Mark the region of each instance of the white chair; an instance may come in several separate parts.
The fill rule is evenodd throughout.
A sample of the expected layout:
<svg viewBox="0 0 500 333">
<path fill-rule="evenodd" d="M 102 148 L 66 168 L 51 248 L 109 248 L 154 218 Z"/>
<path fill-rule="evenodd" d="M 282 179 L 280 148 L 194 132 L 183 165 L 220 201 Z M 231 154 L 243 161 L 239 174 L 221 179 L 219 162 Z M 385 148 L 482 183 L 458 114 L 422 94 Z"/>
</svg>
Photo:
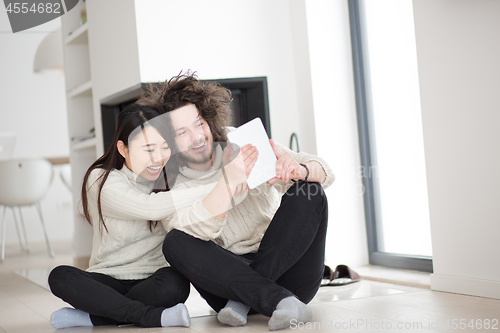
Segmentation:
<svg viewBox="0 0 500 333">
<path fill-rule="evenodd" d="M 72 192 L 72 172 L 70 164 L 66 164 L 60 167 L 60 176 L 61 180 L 70 192 Z"/>
<path fill-rule="evenodd" d="M 13 159 L 0 161 L 0 205 L 4 206 L 2 218 L 2 251 L 0 263 L 4 261 L 5 255 L 5 245 L 6 229 L 5 216 L 7 207 L 11 208 L 13 213 L 20 245 L 23 250 L 29 251 L 29 247 L 24 223 L 21 212 L 21 207 L 34 205 L 38 212 L 41 221 L 49 255 L 54 256 L 47 234 L 41 211 L 40 202 L 46 194 L 52 181 L 53 175 L 52 163 L 44 159 Z M 18 207 L 25 242 L 23 246 L 14 207 Z"/>
</svg>

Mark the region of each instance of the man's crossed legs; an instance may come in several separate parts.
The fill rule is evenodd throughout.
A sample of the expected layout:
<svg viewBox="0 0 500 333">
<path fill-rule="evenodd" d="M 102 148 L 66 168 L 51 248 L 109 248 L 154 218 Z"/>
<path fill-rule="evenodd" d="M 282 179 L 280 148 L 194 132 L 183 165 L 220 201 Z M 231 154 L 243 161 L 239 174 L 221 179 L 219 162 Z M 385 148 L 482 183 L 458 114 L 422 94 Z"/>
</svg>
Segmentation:
<svg viewBox="0 0 500 333">
<path fill-rule="evenodd" d="M 249 309 L 261 314 L 271 317 L 269 324 L 271 330 L 282 329 L 290 326 L 290 321 L 306 322 L 311 320 L 312 314 L 305 306 L 315 295 L 320 285 L 324 269 L 325 242 L 328 219 L 328 206 L 324 191 L 319 183 L 297 182 L 283 196 L 280 206 L 272 220 L 261 242 L 258 252 L 241 255 L 236 255 L 209 241 L 204 241 L 177 230 L 171 231 L 166 237 L 163 249 L 167 260 L 175 269 L 188 278 L 213 309 L 218 312 L 220 321 L 233 326 L 246 324 L 246 315 Z"/>
</svg>

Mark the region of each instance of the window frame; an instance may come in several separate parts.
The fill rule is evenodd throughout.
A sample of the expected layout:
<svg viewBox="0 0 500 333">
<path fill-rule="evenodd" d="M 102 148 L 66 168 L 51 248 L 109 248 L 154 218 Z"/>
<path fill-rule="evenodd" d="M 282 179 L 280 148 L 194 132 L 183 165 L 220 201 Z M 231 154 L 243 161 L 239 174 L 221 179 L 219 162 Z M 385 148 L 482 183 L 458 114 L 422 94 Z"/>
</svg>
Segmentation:
<svg viewBox="0 0 500 333">
<path fill-rule="evenodd" d="M 369 121 L 367 88 L 366 83 L 367 79 L 365 71 L 366 57 L 364 52 L 362 23 L 362 19 L 359 0 L 347 0 L 348 4 L 350 31 L 355 92 L 355 96 L 360 154 L 361 169 L 366 170 L 370 170 L 375 167 L 372 164 L 372 153 L 370 139 L 370 130 Z M 364 188 L 364 203 L 369 259 L 369 264 L 394 268 L 414 270 L 433 273 L 432 257 L 381 252 L 379 249 L 377 229 L 377 223 L 375 190 L 373 181 L 371 177 L 362 176 L 362 184 Z"/>
</svg>

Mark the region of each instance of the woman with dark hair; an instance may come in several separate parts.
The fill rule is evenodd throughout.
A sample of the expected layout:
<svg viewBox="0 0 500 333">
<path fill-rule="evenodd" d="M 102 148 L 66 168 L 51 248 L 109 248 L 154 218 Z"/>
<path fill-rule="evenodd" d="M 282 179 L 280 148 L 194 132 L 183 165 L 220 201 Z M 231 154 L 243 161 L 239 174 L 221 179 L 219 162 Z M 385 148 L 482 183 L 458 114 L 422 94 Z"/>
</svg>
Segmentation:
<svg viewBox="0 0 500 333">
<path fill-rule="evenodd" d="M 190 290 L 189 281 L 172 269 L 165 260 L 162 250 L 162 243 L 168 230 L 174 228 L 170 224 L 188 225 L 190 223 L 171 217 L 183 209 L 204 217 L 196 228 L 210 229 L 220 218 L 221 213 L 208 203 L 237 194 L 256 160 L 255 151 L 247 147 L 238 152 L 228 149 L 224 152 L 229 185 L 222 179 L 217 183 L 194 189 L 169 191 L 169 184 L 173 184 L 177 169 L 170 164 L 170 156 L 176 152 L 168 115 L 162 115 L 155 109 L 149 106 L 135 104 L 119 113 L 117 128 L 113 141 L 106 153 L 90 166 L 84 177 L 82 191 L 83 214 L 94 229 L 93 244 L 89 268 L 85 271 L 69 266 L 57 266 L 49 275 L 49 284 L 53 294 L 70 304 L 75 308 L 64 308 L 52 313 L 51 324 L 56 328 L 87 326 L 133 324 L 144 327 L 175 326 L 190 326 L 189 312 L 183 303 L 187 298 Z"/>
</svg>

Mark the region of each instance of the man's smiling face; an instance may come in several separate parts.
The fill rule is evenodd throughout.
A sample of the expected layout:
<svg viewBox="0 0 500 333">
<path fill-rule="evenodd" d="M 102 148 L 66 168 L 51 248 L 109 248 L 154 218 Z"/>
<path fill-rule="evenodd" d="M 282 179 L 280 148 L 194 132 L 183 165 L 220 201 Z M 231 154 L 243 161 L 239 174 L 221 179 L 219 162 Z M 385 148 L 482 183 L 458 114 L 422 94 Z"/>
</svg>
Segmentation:
<svg viewBox="0 0 500 333">
<path fill-rule="evenodd" d="M 195 170 L 209 170 L 211 165 L 213 139 L 211 131 L 208 124 L 200 115 L 194 104 L 189 104 L 185 106 L 170 112 L 171 121 L 174 129 L 175 141 L 182 157 L 188 167 Z"/>
</svg>

